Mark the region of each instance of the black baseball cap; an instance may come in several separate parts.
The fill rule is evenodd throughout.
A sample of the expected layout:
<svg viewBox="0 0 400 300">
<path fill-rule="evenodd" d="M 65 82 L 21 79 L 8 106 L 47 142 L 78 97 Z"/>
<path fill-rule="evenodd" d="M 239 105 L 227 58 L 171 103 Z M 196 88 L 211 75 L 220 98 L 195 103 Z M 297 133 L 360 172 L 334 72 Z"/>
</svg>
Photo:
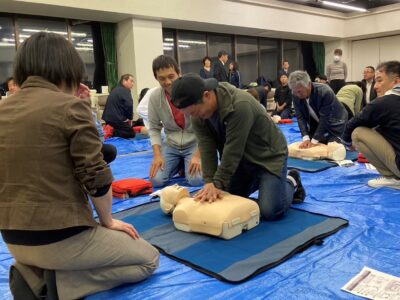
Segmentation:
<svg viewBox="0 0 400 300">
<path fill-rule="evenodd" d="M 214 78 L 202 79 L 199 75 L 195 74 L 187 74 L 174 81 L 172 87 L 172 91 L 171 100 L 175 107 L 182 109 L 194 104 L 201 103 L 203 95 L 205 91 L 210 91 L 216 89 L 218 86 L 218 81 Z"/>
</svg>

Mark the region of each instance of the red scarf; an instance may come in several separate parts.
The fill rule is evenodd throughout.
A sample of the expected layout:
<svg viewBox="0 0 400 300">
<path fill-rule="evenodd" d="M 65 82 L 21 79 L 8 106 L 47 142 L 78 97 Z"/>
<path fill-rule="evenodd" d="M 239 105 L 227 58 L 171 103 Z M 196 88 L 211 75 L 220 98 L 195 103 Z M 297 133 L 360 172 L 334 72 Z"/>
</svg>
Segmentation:
<svg viewBox="0 0 400 300">
<path fill-rule="evenodd" d="M 166 93 L 166 97 L 172 111 L 173 116 L 175 121 L 177 125 L 183 129 L 185 128 L 185 117 L 183 112 L 182 112 L 174 106 L 171 100 L 171 96 L 170 95 Z"/>
</svg>

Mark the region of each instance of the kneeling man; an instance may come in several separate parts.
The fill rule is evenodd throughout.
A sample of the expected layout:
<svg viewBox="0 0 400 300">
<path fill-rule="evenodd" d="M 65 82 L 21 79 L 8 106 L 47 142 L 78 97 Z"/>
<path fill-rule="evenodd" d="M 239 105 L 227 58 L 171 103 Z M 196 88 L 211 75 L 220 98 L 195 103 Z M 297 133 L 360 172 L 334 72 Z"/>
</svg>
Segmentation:
<svg viewBox="0 0 400 300">
<path fill-rule="evenodd" d="M 237 89 L 226 83 L 219 83 L 213 78 L 203 80 L 200 76 L 193 74 L 188 74 L 175 81 L 172 88 L 172 103 L 186 114 L 191 116 L 201 155 L 201 161 L 205 186 L 194 198 L 200 201 L 208 201 L 212 202 L 220 199 L 225 191 L 238 196 L 247 197 L 259 189 L 258 203 L 262 217 L 270 220 L 277 219 L 283 216 L 293 202 L 299 203 L 305 200 L 305 192 L 298 172 L 293 170 L 287 176 L 287 146 L 285 138 L 280 130 L 266 113 L 264 108 L 247 92 Z M 221 161 L 218 166 L 218 153 Z"/>
</svg>

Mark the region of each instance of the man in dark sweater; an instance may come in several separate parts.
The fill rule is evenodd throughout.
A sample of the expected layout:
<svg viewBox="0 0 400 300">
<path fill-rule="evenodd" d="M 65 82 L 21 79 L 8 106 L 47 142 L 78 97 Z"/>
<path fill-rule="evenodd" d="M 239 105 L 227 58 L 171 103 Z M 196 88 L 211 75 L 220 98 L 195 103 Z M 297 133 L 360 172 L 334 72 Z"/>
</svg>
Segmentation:
<svg viewBox="0 0 400 300">
<path fill-rule="evenodd" d="M 393 188 L 400 189 L 400 61 L 389 61 L 380 64 L 377 68 L 375 76 L 375 87 L 378 97 L 365 107 L 361 112 L 349 121 L 343 135 L 343 140 L 347 142 L 349 146 L 352 144 L 374 165 L 382 176 L 368 181 L 368 185 L 375 188 L 384 186 Z"/>
<path fill-rule="evenodd" d="M 235 88 L 227 83 L 219 83 L 213 78 L 204 80 L 195 74 L 188 74 L 175 81 L 172 88 L 172 102 L 186 114 L 191 116 L 201 155 L 203 178 L 206 184 L 202 190 L 196 194 L 195 199 L 212 202 L 217 200 L 222 196 L 223 190 L 235 195 L 246 197 L 259 189 L 258 203 L 262 216 L 266 219 L 277 219 L 283 216 L 292 203 L 299 203 L 305 200 L 305 192 L 301 182 L 299 172 L 292 170 L 287 177 L 287 145 L 284 136 L 265 111 L 249 93 Z M 218 153 L 220 158 L 220 163 L 218 166 Z"/>
<path fill-rule="evenodd" d="M 288 85 L 288 76 L 284 73 L 282 73 L 279 79 L 280 83 L 275 92 L 274 99 L 276 103 L 276 107 L 275 111 L 273 111 L 272 115 L 279 115 L 282 119 L 286 119 L 291 118 L 292 98 L 292 94 L 290 89 Z"/>
<path fill-rule="evenodd" d="M 135 137 L 135 132 L 132 127 L 133 111 L 133 99 L 131 94 L 131 90 L 134 84 L 133 75 L 129 74 L 122 75 L 118 86 L 113 89 L 108 98 L 106 104 L 102 117 L 105 122 L 110 125 L 114 128 L 113 136 L 118 137 L 127 138 L 131 138 Z"/>
</svg>

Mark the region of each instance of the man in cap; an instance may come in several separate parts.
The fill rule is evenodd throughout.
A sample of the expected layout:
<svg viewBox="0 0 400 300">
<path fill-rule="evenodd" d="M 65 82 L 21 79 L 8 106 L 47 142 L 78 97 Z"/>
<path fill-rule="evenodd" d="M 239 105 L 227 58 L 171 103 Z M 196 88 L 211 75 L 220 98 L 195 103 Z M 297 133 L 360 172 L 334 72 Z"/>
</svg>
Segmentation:
<svg viewBox="0 0 400 300">
<path fill-rule="evenodd" d="M 235 195 L 246 197 L 259 189 L 258 203 L 262 216 L 266 219 L 277 219 L 283 216 L 290 206 L 292 202 L 297 203 L 303 202 L 305 197 L 305 191 L 302 185 L 299 173 L 293 169 L 286 177 L 287 167 L 287 146 L 285 138 L 280 130 L 266 113 L 262 106 L 248 93 L 232 86 L 227 83 L 218 83 L 216 79 L 212 78 L 204 80 L 196 74 L 188 74 L 175 81 L 172 88 L 172 103 L 186 114 L 191 116 L 201 155 L 201 161 L 205 186 L 195 197 L 199 201 L 216 201 L 222 196 L 223 190 Z M 218 166 L 218 153 L 221 161 Z"/>
</svg>

